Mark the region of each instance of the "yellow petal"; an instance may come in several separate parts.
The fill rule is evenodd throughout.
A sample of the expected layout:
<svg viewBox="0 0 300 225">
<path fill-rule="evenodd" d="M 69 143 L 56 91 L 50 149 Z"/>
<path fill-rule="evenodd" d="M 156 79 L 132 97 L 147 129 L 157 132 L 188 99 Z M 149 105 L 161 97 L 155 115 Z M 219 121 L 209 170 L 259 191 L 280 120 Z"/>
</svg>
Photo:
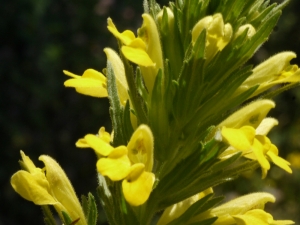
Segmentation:
<svg viewBox="0 0 300 225">
<path fill-rule="evenodd" d="M 85 70 L 82 76 L 82 78 L 88 78 L 96 80 L 101 81 L 104 83 L 106 83 L 106 77 L 101 73 L 93 69 L 89 69 Z"/>
<path fill-rule="evenodd" d="M 251 148 L 251 146 L 255 136 L 255 130 L 253 127 L 249 126 L 245 126 L 239 129 L 223 127 L 221 132 L 224 139 L 228 144 L 238 150 L 244 151 L 248 152 Z"/>
<path fill-rule="evenodd" d="M 263 169 L 267 171 L 270 169 L 270 164 L 266 157 L 264 153 L 264 147 L 256 138 L 253 143 L 252 149 L 255 156 L 257 160 Z M 267 174 L 263 174 L 262 178 L 265 178 L 265 175 Z"/>
<path fill-rule="evenodd" d="M 275 107 L 275 103 L 273 101 L 263 99 L 265 100 L 259 100 L 252 102 L 244 107 L 235 112 L 226 119 L 221 123 L 217 126 L 221 127 L 224 126 L 232 128 L 240 128 L 240 127 L 248 125 L 257 128 L 261 122 L 266 116 L 269 111 L 273 108 Z"/>
<path fill-rule="evenodd" d="M 113 150 L 114 148 L 100 138 L 94 135 L 90 134 L 89 134 L 84 137 L 88 145 L 95 150 L 96 153 L 104 156 L 108 156 Z"/>
<path fill-rule="evenodd" d="M 206 30 L 206 44 L 205 55 L 207 60 L 210 60 L 217 52 L 222 50 L 229 42 L 231 40 L 232 34 L 232 27 L 229 23 L 225 24 L 224 23 L 223 19 L 222 14 L 218 13 L 212 16 L 206 16 L 196 23 L 192 30 L 192 40 L 193 44 L 196 42 L 199 36 L 204 29 Z"/>
<path fill-rule="evenodd" d="M 33 162 L 32 161 L 29 157 L 25 155 L 25 153 L 21 150 L 20 152 L 22 159 L 23 164 L 25 168 L 28 172 L 32 173 L 37 169 Z"/>
<path fill-rule="evenodd" d="M 128 156 L 132 163 L 143 163 L 145 166 L 145 170 L 149 172 L 153 171 L 152 170 L 153 164 L 153 156 L 154 140 L 153 135 L 150 128 L 147 125 L 141 124 L 135 131 L 132 135 L 132 136 L 127 146 L 128 150 Z"/>
<path fill-rule="evenodd" d="M 106 77 L 101 73 L 95 70 L 91 69 L 87 69 L 83 74 L 82 76 L 75 75 L 67 71 L 62 71 L 66 74 L 74 78 L 68 80 L 63 83 L 67 87 L 74 87 L 78 93 L 95 97 L 106 97 L 108 96 L 106 86 Z"/>
<path fill-rule="evenodd" d="M 127 150 L 125 146 L 122 146 L 117 148 L 113 151 L 109 157 L 99 159 L 97 163 L 97 168 L 98 172 L 105 176 L 109 177 L 110 179 L 114 181 L 118 181 L 124 179 L 129 173 L 131 164 L 129 159 L 127 155 L 126 156 Z"/>
<path fill-rule="evenodd" d="M 19 171 L 13 175 L 11 179 L 11 184 L 15 191 L 27 200 L 32 201 L 34 204 L 39 205 L 53 205 L 57 203 L 57 201 L 53 198 L 49 192 L 50 190 L 49 184 L 44 174 L 41 171 L 41 174 L 30 174 L 29 172 L 23 171 Z"/>
<path fill-rule="evenodd" d="M 106 52 L 107 60 L 110 61 L 113 69 L 116 80 L 117 89 L 121 104 L 125 105 L 126 101 L 129 99 L 128 92 L 128 86 L 126 78 L 125 73 L 124 65 L 118 54 L 113 50 L 109 48 L 105 48 L 104 50 L 105 54 Z"/>
<path fill-rule="evenodd" d="M 236 198 L 228 202 L 214 208 L 209 211 L 209 212 L 196 216 L 189 221 L 189 223 L 202 221 L 205 219 L 217 216 L 218 218 L 214 223 L 214 225 L 222 225 L 226 224 L 227 225 L 236 224 L 234 217 L 237 216 L 242 215 L 246 213 L 250 210 L 259 209 L 264 209 L 265 204 L 268 202 L 275 202 L 274 196 L 268 193 L 253 193 L 240 197 Z M 253 225 L 260 225 L 260 223 L 257 223 Z"/>
<path fill-rule="evenodd" d="M 239 36 L 247 29 L 248 29 L 247 32 L 247 38 L 251 38 L 256 32 L 255 28 L 250 24 L 246 24 L 241 26 L 240 26 L 236 32 L 234 36 L 234 40 L 235 39 Z"/>
<path fill-rule="evenodd" d="M 161 46 L 159 33 L 157 28 L 156 23 L 152 16 L 149 14 L 144 14 L 142 15 L 143 19 L 143 23 L 142 26 L 138 31 L 138 36 L 146 43 L 147 47 L 147 52 L 149 56 L 153 61 L 156 65 L 158 69 L 159 68 L 163 70 L 164 64 L 163 59 L 162 48 Z"/>
<path fill-rule="evenodd" d="M 106 142 L 106 143 L 110 143 L 111 139 L 111 135 L 107 132 L 105 131 L 105 127 L 101 127 L 98 132 L 98 134 L 99 138 Z"/>
<path fill-rule="evenodd" d="M 76 143 L 75 142 L 76 147 L 81 148 L 90 148 L 90 146 L 86 141 L 84 138 L 79 139 Z"/>
<path fill-rule="evenodd" d="M 70 79 L 64 82 L 64 85 L 67 87 L 74 87 L 78 93 L 91 96 L 94 97 L 106 97 L 108 96 L 106 87 L 106 83 L 104 83 L 101 81 L 93 79 L 87 78 L 82 78 L 80 79 Z"/>
<path fill-rule="evenodd" d="M 199 36 L 204 29 L 207 29 L 213 20 L 213 17 L 211 16 L 207 16 L 198 21 L 194 27 L 193 26 L 192 33 L 192 41 L 194 44 L 197 40 Z"/>
<path fill-rule="evenodd" d="M 283 71 L 290 65 L 290 61 L 297 56 L 294 52 L 283 52 L 275 55 L 271 57 L 253 69 L 253 74 L 243 83 L 248 85 L 249 86 L 254 86 L 254 85 L 272 81 L 276 79 L 279 74 Z"/>
<path fill-rule="evenodd" d="M 166 208 L 160 218 L 157 224 L 158 225 L 164 225 L 174 220 L 180 216 L 193 204 L 200 199 L 211 193 L 213 193 L 213 189 L 211 188 L 209 188 L 204 191 L 191 197 L 173 205 Z"/>
<path fill-rule="evenodd" d="M 126 200 L 129 204 L 133 206 L 137 206 L 141 205 L 146 202 L 150 195 L 155 180 L 155 176 L 153 173 L 147 172 L 144 171 L 144 165 L 142 164 L 134 164 L 132 167 L 131 171 L 127 178 L 123 180 L 122 185 L 123 193 Z"/>
<path fill-rule="evenodd" d="M 136 48 L 127 46 L 122 46 L 122 49 L 121 47 L 122 52 L 127 59 L 138 65 L 147 67 L 151 66 L 155 66 L 155 65 L 151 59 L 146 51 L 140 48 Z"/>
<path fill-rule="evenodd" d="M 262 121 L 256 129 L 256 135 L 267 135 L 272 128 L 277 125 L 278 125 L 278 121 L 276 119 L 272 118 L 266 118 L 262 120 Z"/>
<path fill-rule="evenodd" d="M 55 160 L 48 156 L 43 155 L 38 158 L 45 164 L 46 170 L 46 177 L 50 185 L 51 193 L 59 203 L 60 203 L 66 208 L 66 212 L 70 215 L 71 219 L 74 220 L 81 218 L 77 224 L 82 225 L 87 225 L 85 217 L 80 204 L 73 188 L 68 178 L 63 170 Z M 57 209 L 58 212 L 61 213 L 60 209 Z"/>
<path fill-rule="evenodd" d="M 270 157 L 271 161 L 279 167 L 286 171 L 286 172 L 291 173 L 292 173 L 292 171 L 289 165 L 290 165 L 290 163 L 272 152 L 273 151 L 268 151 L 267 155 Z"/>
<path fill-rule="evenodd" d="M 133 32 L 129 30 L 127 30 L 122 33 L 119 32 L 116 27 L 113 23 L 111 19 L 112 18 L 108 18 L 108 25 L 107 27 L 110 32 L 118 39 L 124 44 L 127 45 L 135 38 L 135 36 Z"/>
<path fill-rule="evenodd" d="M 274 196 L 268 193 L 260 192 L 256 193 L 254 193 L 242 196 L 234 199 L 215 208 L 211 210 L 213 214 L 217 216 L 221 216 L 229 214 L 232 215 L 236 215 L 243 214 L 252 209 L 263 209 L 265 204 L 268 202 L 275 202 L 275 200 Z"/>
<path fill-rule="evenodd" d="M 239 215 L 233 216 L 237 224 L 238 225 L 270 225 L 269 221 L 271 220 L 271 221 L 273 220 L 271 215 L 260 209 L 255 209 L 247 212 L 243 215 Z"/>
<path fill-rule="evenodd" d="M 66 70 L 63 70 L 63 73 L 68 76 L 75 78 L 78 78 L 76 79 L 81 78 L 81 76 L 77 75 Z"/>
</svg>

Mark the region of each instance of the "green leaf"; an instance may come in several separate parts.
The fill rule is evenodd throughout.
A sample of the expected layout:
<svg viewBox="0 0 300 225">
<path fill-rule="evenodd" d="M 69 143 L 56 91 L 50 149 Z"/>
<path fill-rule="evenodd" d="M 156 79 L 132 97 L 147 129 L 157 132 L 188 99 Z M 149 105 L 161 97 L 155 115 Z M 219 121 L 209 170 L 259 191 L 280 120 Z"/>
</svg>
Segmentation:
<svg viewBox="0 0 300 225">
<path fill-rule="evenodd" d="M 84 214 L 86 218 L 87 218 L 89 211 L 89 204 L 88 200 L 86 196 L 82 195 L 81 198 L 81 203 Z"/>
<path fill-rule="evenodd" d="M 224 160 L 221 160 L 213 165 L 210 169 L 213 171 L 217 171 L 225 168 L 229 166 L 233 163 L 240 157 L 242 153 L 240 152 L 237 153 L 230 157 Z"/>
<path fill-rule="evenodd" d="M 156 77 L 152 93 L 151 104 L 149 107 L 149 124 L 153 133 L 155 141 L 155 150 L 154 154 L 156 158 L 161 161 L 165 161 L 169 156 L 170 158 L 173 150 L 167 147 L 169 143 L 169 128 L 168 113 L 166 110 L 165 96 L 164 89 L 164 83 L 161 70 L 160 69 Z"/>
<path fill-rule="evenodd" d="M 100 174 L 98 174 L 98 179 L 99 185 L 96 190 L 98 198 L 105 212 L 107 220 L 108 220 L 109 224 L 118 224 L 118 221 L 120 221 L 119 217 L 118 208 L 120 206 L 117 206 L 117 208 L 115 208 L 114 203 L 112 196 L 111 190 L 110 190 L 108 185 L 104 177 Z"/>
<path fill-rule="evenodd" d="M 63 212 L 61 212 L 63 217 L 64 223 L 64 224 L 69 225 L 77 224 L 75 223 L 79 220 L 77 219 L 74 221 L 71 219 L 67 212 L 61 211 Z"/>
<path fill-rule="evenodd" d="M 135 82 L 133 67 L 132 67 L 127 59 L 121 54 L 122 62 L 123 60 L 125 70 L 126 78 L 128 84 L 130 99 L 134 110 L 138 120 L 138 124 L 148 124 L 147 117 L 146 109 L 144 108 L 145 104 L 139 93 L 139 90 L 137 89 L 137 85 Z"/>
<path fill-rule="evenodd" d="M 85 199 L 84 201 L 88 206 L 87 205 L 88 211 L 87 209 L 87 214 L 85 214 L 87 221 L 88 225 L 96 225 L 97 221 L 97 219 L 98 213 L 96 204 L 94 196 L 90 193 L 88 195 L 88 200 L 85 196 L 84 199 Z"/>
</svg>

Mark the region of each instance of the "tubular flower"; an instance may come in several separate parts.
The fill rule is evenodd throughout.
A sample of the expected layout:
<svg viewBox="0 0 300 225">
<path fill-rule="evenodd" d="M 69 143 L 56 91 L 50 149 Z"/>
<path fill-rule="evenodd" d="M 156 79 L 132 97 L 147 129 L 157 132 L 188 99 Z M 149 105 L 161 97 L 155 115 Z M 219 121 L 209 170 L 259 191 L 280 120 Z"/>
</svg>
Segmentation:
<svg viewBox="0 0 300 225">
<path fill-rule="evenodd" d="M 218 51 L 222 51 L 227 44 L 228 44 L 231 39 L 232 35 L 232 27 L 229 23 L 225 24 L 224 23 L 223 19 L 222 14 L 218 13 L 212 16 L 207 16 L 201 19 L 194 27 L 192 31 L 192 41 L 194 44 L 201 33 L 205 28 L 206 32 L 206 46 L 205 55 L 207 60 L 211 60 Z"/>
<path fill-rule="evenodd" d="M 87 95 L 94 97 L 106 97 L 108 96 L 107 89 L 107 84 L 106 77 L 101 73 L 95 70 L 91 69 L 86 69 L 82 76 L 79 76 L 65 70 L 63 71 L 64 73 L 72 78 L 64 82 L 65 87 L 74 87 L 77 92 L 82 94 Z"/>
<path fill-rule="evenodd" d="M 132 164 L 131 170 L 127 178 L 122 182 L 123 191 L 125 199 L 132 205 L 137 206 L 142 204 L 148 199 L 152 189 L 155 180 L 155 176 L 152 172 L 153 162 L 153 154 L 154 142 L 153 135 L 149 127 L 145 125 L 140 125 L 137 129 L 133 134 L 127 146 L 128 150 L 128 156 Z"/>
<path fill-rule="evenodd" d="M 300 81 L 300 70 L 297 65 L 291 65 L 290 62 L 293 58 L 296 58 L 296 54 L 293 52 L 283 52 L 275 55 L 265 61 L 257 66 L 253 70 L 253 74 L 247 78 L 241 86 L 236 90 L 235 96 L 250 88 L 258 84 L 259 86 L 257 90 L 249 97 L 255 96 L 269 89 L 275 85 L 279 84 L 290 83 L 295 83 Z"/>
<path fill-rule="evenodd" d="M 209 188 L 204 191 L 191 197 L 173 205 L 165 209 L 157 224 L 158 225 L 163 225 L 167 224 L 172 221 L 179 217 L 193 204 L 202 198 L 211 193 L 213 193 L 213 189 L 211 188 Z"/>
<path fill-rule="evenodd" d="M 121 59 L 117 53 L 113 50 L 109 48 L 105 48 L 104 51 L 107 57 L 107 60 L 111 63 L 114 73 L 116 80 L 117 89 L 120 102 L 124 107 L 128 99 L 129 100 L 130 106 L 131 109 L 131 102 L 128 94 L 128 90 L 129 90 L 126 78 L 124 65 Z M 137 126 L 137 120 L 135 115 L 131 112 L 130 113 L 130 119 L 133 127 L 136 128 Z"/>
<path fill-rule="evenodd" d="M 125 198 L 131 205 L 136 206 L 143 204 L 148 198 L 152 190 L 155 178 L 155 176 L 152 172 L 153 162 L 153 142 L 154 142 L 152 133 L 149 127 L 141 124 L 133 134 L 127 146 L 119 146 L 115 148 L 110 145 L 100 137 L 95 135 L 89 134 L 84 137 L 84 140 L 80 138 L 80 143 L 83 143 L 94 149 L 94 150 L 99 157 L 97 164 L 97 169 L 100 174 L 108 177 L 113 181 L 118 181 L 123 180 L 122 185 L 123 193 Z"/>
<path fill-rule="evenodd" d="M 273 127 L 278 124 L 277 120 L 270 118 L 265 118 L 271 108 L 275 107 L 274 101 L 266 100 L 260 100 L 253 102 L 237 111 L 230 116 L 228 118 L 218 125 L 222 131 L 216 133 L 215 138 L 220 141 L 224 141 L 231 146 L 219 156 L 224 159 L 240 151 L 242 151 L 243 156 L 250 159 L 258 161 L 262 169 L 262 177 L 265 178 L 270 167 L 269 160 L 289 173 L 292 173 L 289 162 L 278 156 L 278 149 L 266 136 Z"/>
<path fill-rule="evenodd" d="M 115 37 L 121 41 L 123 45 L 121 49 L 122 52 L 127 59 L 139 65 L 148 67 L 149 66 L 153 66 L 155 65 L 148 54 L 146 50 L 147 47 L 145 42 L 140 38 L 136 38 L 133 32 L 129 30 L 125 30 L 124 32 L 120 33 L 110 18 L 108 18 L 108 24 L 107 28 Z"/>
<path fill-rule="evenodd" d="M 144 21 L 142 27 L 138 31 L 138 37 L 135 37 L 134 33 L 129 30 L 125 30 L 124 32 L 120 33 L 115 26 L 110 18 L 108 20 L 108 30 L 124 45 L 120 48 L 125 57 L 130 61 L 140 66 L 147 89 L 151 93 L 153 88 L 154 82 L 159 69 L 163 69 L 163 63 L 162 52 L 160 43 L 159 34 L 155 22 L 152 17 L 148 14 L 143 14 L 142 16 Z"/>
<path fill-rule="evenodd" d="M 107 60 L 111 62 L 116 80 L 116 82 L 118 93 L 119 98 L 122 105 L 125 105 L 127 100 L 129 99 L 128 92 L 128 86 L 126 78 L 125 73 L 124 65 L 118 54 L 113 50 L 109 48 L 105 48 L 104 51 L 107 57 Z"/>
<path fill-rule="evenodd" d="M 242 151 L 244 157 L 254 160 L 258 161 L 262 169 L 262 177 L 265 178 L 270 167 L 269 160 L 275 164 L 289 173 L 292 173 L 289 162 L 278 156 L 278 151 L 277 147 L 273 144 L 271 142 L 266 136 L 268 132 L 273 126 L 277 124 L 277 120 L 270 118 L 266 118 L 256 130 L 250 126 L 244 126 L 240 128 L 232 128 L 222 127 L 221 133 L 223 141 L 229 144 L 231 147 L 222 154 L 221 158 L 235 153 L 238 151 Z"/>
<path fill-rule="evenodd" d="M 250 24 L 246 24 L 241 26 L 240 26 L 234 36 L 234 40 L 235 39 L 239 36 L 246 30 L 247 30 L 247 34 L 246 35 L 249 40 L 256 32 L 255 28 Z"/>
<path fill-rule="evenodd" d="M 251 126 L 255 128 L 259 126 L 261 122 L 266 116 L 271 109 L 275 107 L 275 103 L 273 101 L 264 99 L 252 102 L 244 107 L 235 112 L 217 126 L 220 127 L 220 128 L 224 126 L 232 128 L 239 128 L 243 126 Z"/>
<path fill-rule="evenodd" d="M 56 210 L 62 219 L 62 211 L 66 212 L 72 220 L 80 219 L 76 224 L 83 225 L 87 224 L 80 204 L 75 193 L 71 184 L 66 175 L 62 169 L 57 163 L 57 162 L 50 157 L 45 155 L 40 156 L 39 158 L 45 165 L 44 169 L 37 168 L 31 160 L 21 151 L 22 160 L 21 163 L 26 170 L 21 170 L 17 172 L 12 176 L 11 180 L 11 184 L 15 191 L 27 200 L 34 202 L 37 205 L 53 205 Z"/>
<path fill-rule="evenodd" d="M 271 194 L 265 193 L 253 193 L 237 198 L 210 210 L 208 213 L 204 213 L 197 216 L 188 222 L 202 221 L 201 220 L 216 216 L 219 218 L 214 222 L 214 225 L 253 225 L 257 224 L 264 225 L 273 225 L 278 224 L 287 225 L 294 224 L 294 222 L 289 220 L 274 220 L 272 216 L 268 213 L 264 211 L 264 207 L 267 202 L 275 202 L 275 198 Z"/>
</svg>

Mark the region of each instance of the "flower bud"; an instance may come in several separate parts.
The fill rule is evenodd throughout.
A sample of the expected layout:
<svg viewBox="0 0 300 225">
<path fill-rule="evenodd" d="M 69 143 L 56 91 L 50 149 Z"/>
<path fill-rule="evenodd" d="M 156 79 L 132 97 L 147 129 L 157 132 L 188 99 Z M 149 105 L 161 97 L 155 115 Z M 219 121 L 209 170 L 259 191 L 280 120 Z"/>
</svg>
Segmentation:
<svg viewBox="0 0 300 225">
<path fill-rule="evenodd" d="M 205 17 L 198 22 L 194 27 L 192 31 L 192 39 L 193 45 L 197 40 L 197 39 L 203 30 L 206 29 L 206 46 L 205 55 L 207 59 L 207 60 L 211 60 L 215 54 L 219 51 L 223 51 L 221 50 L 228 44 L 231 39 L 232 35 L 232 27 L 229 23 L 225 24 L 224 23 L 222 15 L 218 12 L 216 15 L 210 16 Z"/>
</svg>

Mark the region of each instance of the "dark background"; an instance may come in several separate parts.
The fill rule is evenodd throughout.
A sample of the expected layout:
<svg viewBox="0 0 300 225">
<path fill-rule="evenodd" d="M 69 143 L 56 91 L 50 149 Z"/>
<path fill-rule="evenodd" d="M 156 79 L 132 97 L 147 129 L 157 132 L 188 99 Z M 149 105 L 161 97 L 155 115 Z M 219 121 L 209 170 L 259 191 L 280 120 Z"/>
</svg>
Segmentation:
<svg viewBox="0 0 300 225">
<path fill-rule="evenodd" d="M 19 150 L 23 149 L 38 166 L 43 166 L 38 160 L 39 155 L 44 154 L 50 155 L 58 161 L 67 173 L 79 196 L 93 190 L 97 187 L 95 165 L 96 159 L 92 151 L 77 149 L 74 144 L 77 139 L 88 133 L 96 133 L 100 126 L 105 126 L 107 130 L 111 130 L 107 99 L 92 98 L 78 94 L 72 89 L 64 88 L 63 83 L 67 78 L 61 71 L 65 69 L 80 75 L 88 68 L 93 68 L 100 71 L 104 68 L 106 58 L 102 48 L 108 46 L 116 49 L 116 41 L 106 29 L 106 17 L 111 17 L 120 31 L 127 29 L 135 30 L 141 25 L 142 1 L 130 0 L 124 1 L 118 0 L 89 0 L 85 1 L 77 0 L 14 0 L 1 2 L 0 13 L 1 17 L 0 26 L 0 82 L 1 86 L 0 115 L 1 142 L 0 159 L 0 225 L 29 224 L 43 224 L 40 208 L 18 196 L 11 187 L 9 181 L 11 175 L 19 169 L 18 160 L 20 159 Z M 300 186 L 300 171 L 296 164 L 293 169 L 294 173 L 290 176 L 274 166 L 265 180 L 260 181 L 260 171 L 256 171 L 249 180 L 250 175 L 242 177 L 236 181 L 223 186 L 223 190 L 229 198 L 241 194 L 263 190 L 273 193 L 277 198 L 277 203 L 267 207 L 275 218 L 295 220 L 296 224 L 300 223 L 300 197 L 298 193 Z M 285 157 L 292 152 L 300 152 L 300 87 L 287 92 L 276 98 L 277 108 L 270 113 L 281 122 L 270 134 L 272 140 L 280 148 L 280 155 Z M 300 52 L 300 40 L 299 15 L 300 1 L 293 0 L 285 10 L 282 17 L 270 39 L 258 52 L 253 60 L 255 64 L 278 52 L 286 50 L 293 50 L 296 54 Z M 106 224 L 103 212 L 99 217 L 100 224 Z M 292 62 L 300 65 L 300 60 L 296 59 Z M 162 5 L 169 1 L 158 1 Z"/>
</svg>

